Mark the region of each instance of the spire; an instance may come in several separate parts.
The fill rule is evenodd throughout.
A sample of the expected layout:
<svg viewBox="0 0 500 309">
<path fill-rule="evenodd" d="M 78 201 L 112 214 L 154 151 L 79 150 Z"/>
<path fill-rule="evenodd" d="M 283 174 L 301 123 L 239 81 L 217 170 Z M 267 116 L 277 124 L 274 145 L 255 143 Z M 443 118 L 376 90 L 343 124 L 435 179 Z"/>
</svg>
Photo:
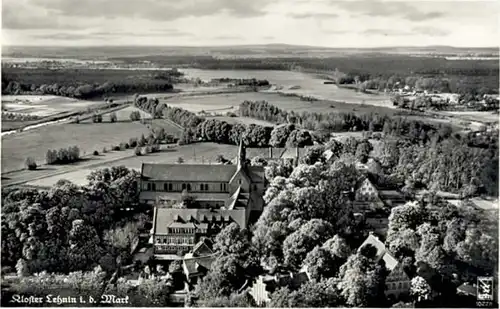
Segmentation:
<svg viewBox="0 0 500 309">
<path fill-rule="evenodd" d="M 238 151 L 237 164 L 238 168 L 242 168 L 245 164 L 246 160 L 246 153 L 245 148 L 243 144 L 243 139 L 240 139 L 239 149 Z"/>
</svg>

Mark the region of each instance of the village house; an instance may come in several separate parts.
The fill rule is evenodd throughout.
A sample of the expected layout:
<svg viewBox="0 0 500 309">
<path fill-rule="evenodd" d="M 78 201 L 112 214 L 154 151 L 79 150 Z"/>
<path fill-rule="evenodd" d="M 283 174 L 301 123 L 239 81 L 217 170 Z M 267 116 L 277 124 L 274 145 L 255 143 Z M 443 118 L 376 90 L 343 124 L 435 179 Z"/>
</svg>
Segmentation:
<svg viewBox="0 0 500 309">
<path fill-rule="evenodd" d="M 358 183 L 355 190 L 354 202 L 354 206 L 357 212 L 365 213 L 368 212 L 386 208 L 389 209 L 401 205 L 405 203 L 405 199 L 402 193 L 395 189 L 388 187 L 377 186 L 375 181 L 368 176 Z"/>
<path fill-rule="evenodd" d="M 257 219 L 262 211 L 264 202 L 262 197 L 266 188 L 266 181 L 264 175 L 264 168 L 260 166 L 247 166 L 245 148 L 240 144 L 238 161 L 236 165 L 201 165 L 167 164 L 143 164 L 140 179 L 140 201 L 147 203 L 154 204 L 153 215 L 153 226 L 150 233 L 151 237 L 149 243 L 153 245 L 155 260 L 179 260 L 183 254 L 191 251 L 201 237 L 211 237 L 215 235 L 226 226 L 234 222 L 243 229 L 247 228 L 249 221 Z"/>
<path fill-rule="evenodd" d="M 270 300 L 270 294 L 281 287 L 289 286 L 293 288 L 297 288 L 301 286 L 305 282 L 309 281 L 309 277 L 306 272 L 301 271 L 295 274 L 293 273 L 283 273 L 272 275 L 267 274 L 258 276 L 249 289 L 249 293 L 253 298 L 258 306 L 265 306 Z"/>
<path fill-rule="evenodd" d="M 211 241 L 207 238 L 203 238 L 193 247 L 192 251 L 186 254 L 183 259 L 183 271 L 186 277 L 186 283 L 185 290 L 188 291 L 194 287 L 197 283 L 210 269 L 212 263 L 216 257 L 212 249 L 212 245 Z"/>
<path fill-rule="evenodd" d="M 403 264 L 398 261 L 387 249 L 384 243 L 377 237 L 371 233 L 359 248 L 360 250 L 367 245 L 372 245 L 377 250 L 375 254 L 375 261 L 378 262 L 383 260 L 389 273 L 386 279 L 386 288 L 385 292 L 386 296 L 397 300 L 401 297 L 409 294 L 411 280 L 404 270 L 403 268 Z"/>
</svg>

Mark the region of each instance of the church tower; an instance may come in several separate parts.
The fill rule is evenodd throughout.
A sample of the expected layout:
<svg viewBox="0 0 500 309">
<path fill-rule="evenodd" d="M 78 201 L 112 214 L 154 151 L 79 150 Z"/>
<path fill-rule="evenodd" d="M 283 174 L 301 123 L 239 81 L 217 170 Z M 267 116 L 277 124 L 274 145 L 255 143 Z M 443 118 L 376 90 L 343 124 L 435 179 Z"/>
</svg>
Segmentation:
<svg viewBox="0 0 500 309">
<path fill-rule="evenodd" d="M 237 163 L 238 169 L 245 167 L 246 163 L 246 150 L 243 144 L 243 140 L 241 138 L 240 141 L 238 152 Z"/>
</svg>

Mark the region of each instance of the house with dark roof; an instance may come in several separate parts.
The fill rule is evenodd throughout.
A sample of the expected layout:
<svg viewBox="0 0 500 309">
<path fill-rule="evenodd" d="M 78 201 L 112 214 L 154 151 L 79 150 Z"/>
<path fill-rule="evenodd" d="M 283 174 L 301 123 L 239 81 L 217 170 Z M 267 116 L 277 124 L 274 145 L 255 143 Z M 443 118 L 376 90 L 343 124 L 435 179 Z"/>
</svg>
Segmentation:
<svg viewBox="0 0 500 309">
<path fill-rule="evenodd" d="M 376 180 L 369 174 L 357 184 L 355 190 L 354 203 L 355 209 L 360 212 L 374 211 L 375 209 L 392 208 L 401 205 L 405 203 L 405 197 L 400 191 L 394 188 L 381 186 L 377 185 Z"/>
<path fill-rule="evenodd" d="M 383 260 L 389 273 L 386 279 L 386 288 L 385 292 L 386 296 L 397 299 L 404 295 L 407 295 L 409 292 L 411 280 L 404 270 L 403 268 L 403 264 L 398 261 L 387 249 L 384 243 L 371 233 L 359 248 L 359 250 L 368 245 L 373 246 L 376 250 L 375 256 L 374 258 L 376 262 Z"/>
<path fill-rule="evenodd" d="M 190 252 L 185 255 L 183 259 L 183 270 L 186 277 L 186 290 L 188 290 L 194 286 L 198 281 L 202 277 L 209 271 L 212 263 L 216 257 L 212 249 L 212 242 L 207 238 L 202 238 L 193 248 Z"/>
<path fill-rule="evenodd" d="M 252 284 L 249 290 L 249 293 L 255 301 L 258 306 L 263 306 L 270 301 L 270 294 L 272 293 L 281 287 L 289 286 L 293 289 L 297 289 L 304 283 L 310 280 L 306 272 L 301 271 L 297 273 L 286 273 L 271 275 L 259 275 Z"/>
<path fill-rule="evenodd" d="M 250 219 L 259 217 L 264 203 L 262 197 L 265 191 L 267 184 L 262 166 L 251 166 L 247 165 L 245 148 L 240 144 L 238 160 L 237 165 L 198 165 L 176 164 L 143 164 L 139 183 L 140 187 L 140 200 L 145 203 L 154 204 L 153 223 L 150 242 L 153 246 L 156 259 L 164 259 L 169 260 L 180 259 L 179 255 L 191 251 L 201 237 L 215 235 L 226 226 L 234 222 L 243 229 L 247 228 Z M 189 204 L 185 203 L 186 196 L 190 200 Z"/>
</svg>

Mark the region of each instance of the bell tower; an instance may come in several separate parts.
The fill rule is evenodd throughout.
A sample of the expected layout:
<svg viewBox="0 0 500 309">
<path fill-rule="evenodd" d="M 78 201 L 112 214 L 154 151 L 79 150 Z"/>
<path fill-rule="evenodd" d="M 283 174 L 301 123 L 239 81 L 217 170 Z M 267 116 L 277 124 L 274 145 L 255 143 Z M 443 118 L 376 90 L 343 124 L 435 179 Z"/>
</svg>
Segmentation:
<svg viewBox="0 0 500 309">
<path fill-rule="evenodd" d="M 243 140 L 241 138 L 240 141 L 238 152 L 237 163 L 238 169 L 245 167 L 246 163 L 246 150 L 243 144 Z"/>
</svg>

